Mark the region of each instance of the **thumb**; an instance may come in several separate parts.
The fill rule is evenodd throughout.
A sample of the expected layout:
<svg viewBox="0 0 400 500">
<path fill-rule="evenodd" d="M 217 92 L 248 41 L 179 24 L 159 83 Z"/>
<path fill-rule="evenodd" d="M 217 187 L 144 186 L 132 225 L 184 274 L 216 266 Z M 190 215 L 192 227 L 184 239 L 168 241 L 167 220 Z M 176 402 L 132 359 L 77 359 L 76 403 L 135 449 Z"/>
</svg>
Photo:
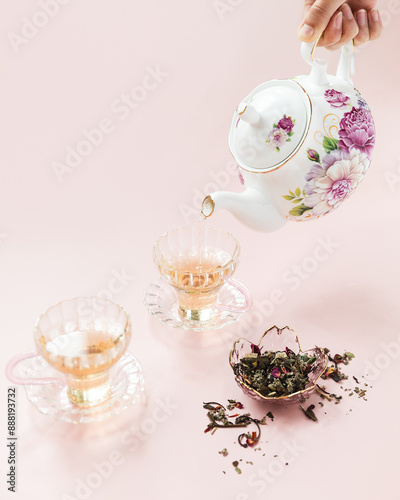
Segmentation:
<svg viewBox="0 0 400 500">
<path fill-rule="evenodd" d="M 333 15 L 340 6 L 345 3 L 345 0 L 317 0 L 310 6 L 310 2 L 306 2 L 306 7 L 309 6 L 309 8 L 304 17 L 301 25 L 298 31 L 298 36 L 301 41 L 309 42 L 313 41 L 324 31 Z"/>
</svg>

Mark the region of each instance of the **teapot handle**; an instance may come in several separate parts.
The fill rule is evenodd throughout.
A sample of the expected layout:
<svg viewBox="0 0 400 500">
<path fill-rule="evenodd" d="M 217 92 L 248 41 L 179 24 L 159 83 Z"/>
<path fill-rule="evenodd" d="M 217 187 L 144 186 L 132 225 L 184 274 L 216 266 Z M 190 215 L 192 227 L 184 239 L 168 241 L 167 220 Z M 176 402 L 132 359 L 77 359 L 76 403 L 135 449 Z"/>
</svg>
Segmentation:
<svg viewBox="0 0 400 500">
<path fill-rule="evenodd" d="M 340 60 L 338 66 L 336 76 L 344 80 L 353 86 L 351 75 L 352 74 L 353 40 L 351 40 L 342 47 Z M 316 73 L 316 77 L 318 76 L 319 83 L 323 84 L 322 80 L 323 70 L 326 64 L 322 61 L 314 58 L 314 52 L 321 35 L 315 40 L 315 41 L 301 44 L 301 53 L 302 57 L 313 69 Z"/>
<path fill-rule="evenodd" d="M 341 55 L 338 66 L 336 76 L 344 80 L 353 86 L 353 82 L 351 77 L 354 72 L 354 68 L 353 64 L 354 64 L 353 44 L 353 40 L 351 40 L 341 48 Z"/>
<path fill-rule="evenodd" d="M 310 66 L 314 66 L 314 52 L 317 45 L 322 35 L 322 32 L 315 41 L 309 42 L 302 42 L 301 47 L 301 55 L 302 57 Z"/>
</svg>

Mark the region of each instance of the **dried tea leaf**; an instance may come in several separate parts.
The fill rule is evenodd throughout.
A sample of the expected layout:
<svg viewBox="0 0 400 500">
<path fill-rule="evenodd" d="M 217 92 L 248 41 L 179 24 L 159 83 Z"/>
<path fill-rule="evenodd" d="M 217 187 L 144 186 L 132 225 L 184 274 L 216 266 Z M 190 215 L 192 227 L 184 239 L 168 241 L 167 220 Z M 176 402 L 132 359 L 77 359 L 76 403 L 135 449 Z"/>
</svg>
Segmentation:
<svg viewBox="0 0 400 500">
<path fill-rule="evenodd" d="M 224 457 L 228 456 L 229 453 L 227 449 L 225 448 L 217 453 L 221 454 Z"/>
<path fill-rule="evenodd" d="M 341 401 L 343 397 L 344 396 L 337 396 L 336 394 L 332 393 L 331 392 L 331 397 L 335 399 L 335 404 L 339 404 Z"/>
<path fill-rule="evenodd" d="M 240 468 L 238 467 L 239 463 L 238 461 L 234 461 L 233 463 L 232 461 L 232 464 L 235 470 L 238 474 L 241 474 L 242 472 Z"/>
<path fill-rule="evenodd" d="M 266 415 L 268 417 L 273 421 L 274 420 L 274 416 L 270 410 Z"/>
<path fill-rule="evenodd" d="M 212 402 L 204 403 L 203 401 L 203 408 L 205 409 L 212 410 L 216 410 L 220 408 L 221 408 L 225 409 L 226 408 L 222 405 L 216 402 Z"/>
<path fill-rule="evenodd" d="M 232 410 L 236 408 L 239 409 L 243 409 L 244 407 L 242 403 L 235 401 L 237 400 L 232 399 L 228 399 L 228 402 L 227 409 L 231 411 Z"/>
<path fill-rule="evenodd" d="M 250 418 L 251 418 L 249 413 L 245 413 L 243 414 L 238 416 L 235 420 L 235 424 L 246 424 L 246 425 L 250 423 Z"/>
<path fill-rule="evenodd" d="M 306 416 L 310 419 L 316 422 L 318 421 L 318 419 L 313 411 L 315 409 L 315 405 L 311 404 L 307 409 L 306 411 L 303 407 L 304 406 L 299 405 L 299 406 Z"/>
</svg>

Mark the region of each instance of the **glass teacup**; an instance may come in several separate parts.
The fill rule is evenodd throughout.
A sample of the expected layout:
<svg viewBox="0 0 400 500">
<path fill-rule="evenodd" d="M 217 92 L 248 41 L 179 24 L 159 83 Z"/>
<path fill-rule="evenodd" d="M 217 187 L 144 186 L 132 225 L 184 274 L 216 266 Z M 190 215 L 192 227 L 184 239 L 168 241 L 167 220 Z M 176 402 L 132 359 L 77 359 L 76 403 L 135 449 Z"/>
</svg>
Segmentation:
<svg viewBox="0 0 400 500">
<path fill-rule="evenodd" d="M 207 226 L 200 225 L 191 227 L 178 228 L 167 232 L 158 239 L 154 246 L 153 256 L 155 264 L 161 275 L 177 292 L 179 304 L 179 315 L 186 320 L 204 322 L 210 321 L 222 310 L 239 313 L 247 312 L 251 308 L 252 302 L 251 296 L 246 288 L 232 278 L 239 262 L 240 246 L 236 238 L 230 234 L 219 229 Z M 245 299 L 245 305 L 240 307 L 218 304 L 218 294 L 221 288 L 225 283 L 229 283 L 241 292 Z"/>
<path fill-rule="evenodd" d="M 110 301 L 93 297 L 85 298 L 81 297 L 75 299 L 63 301 L 51 307 L 38 318 L 33 334 L 37 352 L 16 355 L 8 364 L 6 370 L 7 376 L 12 383 L 25 385 L 55 383 L 65 383 L 67 387 L 67 393 L 70 400 L 79 405 L 89 406 L 98 404 L 107 400 L 111 391 L 108 371 L 125 353 L 131 337 L 131 323 L 127 312 L 120 306 Z M 25 378 L 17 377 L 13 372 L 16 365 L 24 359 L 32 358 L 37 356 L 42 357 L 56 370 L 62 374 L 62 378 Z"/>
</svg>

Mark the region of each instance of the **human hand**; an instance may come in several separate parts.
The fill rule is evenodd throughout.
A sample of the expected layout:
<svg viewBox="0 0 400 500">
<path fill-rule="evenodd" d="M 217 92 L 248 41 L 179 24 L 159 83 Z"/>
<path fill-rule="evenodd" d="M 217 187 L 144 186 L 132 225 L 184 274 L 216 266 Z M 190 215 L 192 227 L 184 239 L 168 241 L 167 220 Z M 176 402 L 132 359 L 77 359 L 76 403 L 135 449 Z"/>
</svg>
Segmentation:
<svg viewBox="0 0 400 500">
<path fill-rule="evenodd" d="M 360 45 L 368 41 L 377 39 L 381 34 L 383 27 L 379 12 L 376 8 L 377 0 L 337 0 L 305 0 L 304 10 L 302 23 L 298 31 L 299 40 L 310 42 L 316 40 L 319 34 L 323 33 L 318 43 L 318 46 L 323 46 L 330 50 L 335 50 L 353 39 L 355 45 Z"/>
</svg>

